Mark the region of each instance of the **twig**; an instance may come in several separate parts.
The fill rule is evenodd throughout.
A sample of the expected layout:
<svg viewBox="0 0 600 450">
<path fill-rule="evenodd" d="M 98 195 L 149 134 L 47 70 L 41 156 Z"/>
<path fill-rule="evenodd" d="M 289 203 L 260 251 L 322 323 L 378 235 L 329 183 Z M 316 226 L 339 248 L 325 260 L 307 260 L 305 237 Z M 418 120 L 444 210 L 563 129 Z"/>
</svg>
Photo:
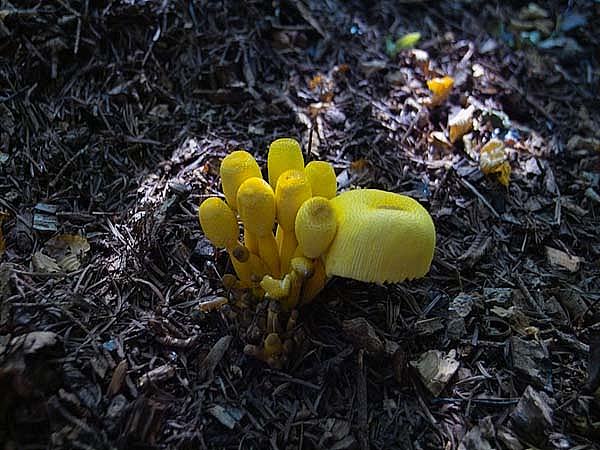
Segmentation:
<svg viewBox="0 0 600 450">
<path fill-rule="evenodd" d="M 369 443 L 368 430 L 367 392 L 366 377 L 364 363 L 364 350 L 358 350 L 357 361 L 357 404 L 358 410 L 357 415 L 359 448 L 362 450 L 368 450 L 370 447 Z"/>
<path fill-rule="evenodd" d="M 467 180 L 461 179 L 461 183 L 472 191 L 482 202 L 493 214 L 495 217 L 499 219 L 500 217 L 499 213 L 498 213 L 483 195 L 479 193 L 475 187 L 470 183 Z"/>
</svg>

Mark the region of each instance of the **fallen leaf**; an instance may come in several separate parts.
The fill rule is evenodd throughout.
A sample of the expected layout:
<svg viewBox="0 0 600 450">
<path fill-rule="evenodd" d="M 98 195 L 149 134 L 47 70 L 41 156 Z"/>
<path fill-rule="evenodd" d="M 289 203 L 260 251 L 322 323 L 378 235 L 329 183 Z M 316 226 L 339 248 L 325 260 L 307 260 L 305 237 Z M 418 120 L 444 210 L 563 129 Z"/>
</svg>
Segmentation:
<svg viewBox="0 0 600 450">
<path fill-rule="evenodd" d="M 81 267 L 81 261 L 83 257 L 90 249 L 89 243 L 85 237 L 75 234 L 63 234 L 55 237 L 46 242 L 45 247 L 46 251 L 49 255 L 64 271 L 69 272 L 75 271 Z"/>
<path fill-rule="evenodd" d="M 404 35 L 396 40 L 395 45 L 396 50 L 408 49 L 414 47 L 419 41 L 421 37 L 421 32 L 413 32 Z"/>
<path fill-rule="evenodd" d="M 433 143 L 433 144 L 444 149 L 450 149 L 452 148 L 452 144 L 448 139 L 444 133 L 440 131 L 435 131 L 430 134 L 430 136 Z"/>
<path fill-rule="evenodd" d="M 46 255 L 40 251 L 38 251 L 32 255 L 32 263 L 35 269 L 38 271 L 46 273 L 56 273 L 61 272 L 61 267 L 57 263 L 55 259 L 50 257 Z"/>
<path fill-rule="evenodd" d="M 440 78 L 434 78 L 427 81 L 428 88 L 432 91 L 431 106 L 437 106 L 444 102 L 448 97 L 454 84 L 454 79 L 449 76 L 445 76 Z"/>
<path fill-rule="evenodd" d="M 411 366 L 416 369 L 419 376 L 427 388 L 434 396 L 438 396 L 452 377 L 459 367 L 460 363 L 456 359 L 456 350 L 451 350 L 447 355 L 438 350 L 431 350 L 422 354 L 418 360 L 409 362 Z"/>
<path fill-rule="evenodd" d="M 475 106 L 471 105 L 467 108 L 463 109 L 453 116 L 448 119 L 449 134 L 450 142 L 454 143 L 460 138 L 467 133 L 473 128 L 473 119 L 474 107 Z"/>
<path fill-rule="evenodd" d="M 577 272 L 583 259 L 579 257 L 570 255 L 560 250 L 550 247 L 546 246 L 546 253 L 550 264 L 564 268 L 572 272 Z"/>
</svg>

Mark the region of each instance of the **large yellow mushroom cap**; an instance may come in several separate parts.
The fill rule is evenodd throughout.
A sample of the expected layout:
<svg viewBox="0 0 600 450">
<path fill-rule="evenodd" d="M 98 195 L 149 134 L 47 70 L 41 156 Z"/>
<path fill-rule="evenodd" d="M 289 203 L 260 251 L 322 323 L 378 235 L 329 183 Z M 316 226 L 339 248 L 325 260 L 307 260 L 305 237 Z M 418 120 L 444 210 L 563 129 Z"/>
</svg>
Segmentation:
<svg viewBox="0 0 600 450">
<path fill-rule="evenodd" d="M 325 161 L 310 161 L 305 168 L 305 172 L 311 186 L 313 196 L 320 196 L 329 199 L 333 198 L 336 194 L 337 188 L 337 181 L 334 169 L 331 164 Z"/>
<path fill-rule="evenodd" d="M 435 228 L 429 213 L 414 199 L 399 194 L 373 189 L 346 191 L 331 200 L 337 219 L 337 233 L 324 258 L 327 276 L 336 275 L 367 282 L 397 282 L 424 276 L 429 269 L 433 257 L 436 238 Z"/>
<path fill-rule="evenodd" d="M 238 212 L 246 228 L 259 237 L 264 237 L 272 233 L 276 212 L 274 192 L 268 183 L 261 178 L 254 177 L 248 179 L 242 183 L 238 190 L 237 195 Z"/>
<path fill-rule="evenodd" d="M 224 158 L 220 167 L 220 173 L 224 194 L 228 203 L 232 209 L 237 210 L 237 192 L 241 184 L 249 178 L 254 177 L 263 178 L 260 169 L 254 157 L 249 153 L 243 150 L 239 150 L 231 153 Z"/>
<path fill-rule="evenodd" d="M 304 170 L 304 161 L 300 145 L 297 141 L 291 138 L 281 138 L 272 142 L 269 148 L 268 154 L 267 165 L 269 183 L 275 191 L 280 176 L 285 172 L 292 169 L 299 170 Z"/>
<path fill-rule="evenodd" d="M 205 199 L 198 209 L 198 215 L 201 227 L 205 235 L 215 247 L 231 249 L 237 242 L 239 231 L 236 217 L 234 213 L 228 205 L 221 199 L 216 197 Z"/>
<path fill-rule="evenodd" d="M 336 233 L 337 225 L 336 215 L 330 201 L 323 197 L 312 197 L 303 203 L 297 213 L 295 223 L 295 234 L 302 254 L 309 258 L 316 258 L 322 255 L 327 249 L 331 243 Z"/>
</svg>

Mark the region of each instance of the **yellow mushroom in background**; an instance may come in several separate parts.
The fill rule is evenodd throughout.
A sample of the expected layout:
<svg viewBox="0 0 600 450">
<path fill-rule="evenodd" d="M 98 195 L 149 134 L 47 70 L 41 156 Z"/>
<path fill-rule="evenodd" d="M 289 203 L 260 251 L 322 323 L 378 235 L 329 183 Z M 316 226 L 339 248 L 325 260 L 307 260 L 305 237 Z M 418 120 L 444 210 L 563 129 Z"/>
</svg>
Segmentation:
<svg viewBox="0 0 600 450">
<path fill-rule="evenodd" d="M 275 194 L 277 209 L 277 221 L 282 235 L 281 240 L 280 251 L 281 269 L 283 273 L 287 272 L 289 265 L 291 259 L 297 246 L 297 242 L 295 234 L 295 221 L 297 213 L 302 204 L 312 196 L 312 192 L 310 184 L 303 170 L 288 170 L 279 177 Z"/>
<path fill-rule="evenodd" d="M 337 218 L 337 233 L 324 257 L 326 273 L 329 277 L 335 275 L 367 282 L 397 282 L 424 276 L 430 268 L 434 252 L 436 237 L 435 228 L 431 217 L 425 208 L 412 198 L 398 194 L 374 189 L 345 191 L 330 201 Z"/>
<path fill-rule="evenodd" d="M 234 213 L 228 205 L 221 199 L 216 197 L 212 197 L 205 200 L 200 206 L 198 210 L 198 217 L 203 231 L 205 235 L 215 247 L 226 249 L 229 255 L 237 275 L 241 281 L 243 286 L 249 287 L 253 282 L 254 277 L 263 277 L 265 270 L 262 263 L 255 255 L 249 255 L 241 249 L 246 249 L 238 242 L 239 232 L 237 220 Z"/>
<path fill-rule="evenodd" d="M 334 169 L 330 163 L 323 161 L 310 161 L 305 168 L 305 173 L 311 186 L 313 196 L 318 196 L 330 199 L 336 195 L 337 189 L 337 181 Z"/>
<path fill-rule="evenodd" d="M 288 170 L 304 170 L 304 161 L 300 145 L 296 140 L 289 138 L 281 138 L 272 142 L 269 148 L 267 161 L 268 179 L 270 184 L 275 192 L 278 180 L 281 175 Z"/>
<path fill-rule="evenodd" d="M 224 158 L 220 167 L 220 173 L 223 192 L 226 198 L 228 204 L 235 212 L 237 209 L 237 192 L 242 183 L 248 179 L 253 177 L 262 178 L 260 169 L 256 161 L 252 155 L 244 150 L 239 150 L 231 153 Z"/>
<path fill-rule="evenodd" d="M 254 177 L 248 179 L 242 183 L 237 192 L 237 198 L 238 212 L 247 231 L 256 237 L 259 256 L 266 264 L 270 274 L 277 278 L 281 275 L 278 250 L 276 241 L 272 231 L 274 226 L 276 214 L 276 209 L 275 196 L 272 189 L 268 183 L 261 178 Z"/>
</svg>

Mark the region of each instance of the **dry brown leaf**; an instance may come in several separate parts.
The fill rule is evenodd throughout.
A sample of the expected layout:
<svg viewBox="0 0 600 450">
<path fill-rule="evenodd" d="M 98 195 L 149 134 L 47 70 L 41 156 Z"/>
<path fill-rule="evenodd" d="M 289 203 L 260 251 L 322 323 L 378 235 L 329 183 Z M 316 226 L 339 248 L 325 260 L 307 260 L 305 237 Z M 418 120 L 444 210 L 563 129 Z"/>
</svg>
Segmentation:
<svg viewBox="0 0 600 450">
<path fill-rule="evenodd" d="M 50 257 L 56 261 L 58 266 L 67 272 L 73 272 L 81 267 L 81 262 L 83 257 L 90 249 L 89 243 L 85 237 L 75 234 L 65 234 L 54 237 L 45 244 L 45 248 Z"/>
<path fill-rule="evenodd" d="M 46 273 L 56 273 L 61 272 L 61 267 L 57 263 L 55 259 L 43 254 L 40 250 L 32 255 L 32 263 L 35 269 L 38 271 Z"/>
<path fill-rule="evenodd" d="M 448 123 L 449 133 L 450 142 L 454 143 L 460 138 L 471 130 L 473 126 L 473 120 L 474 106 L 470 105 L 467 109 L 463 109 L 453 116 L 448 119 Z"/>
<path fill-rule="evenodd" d="M 69 254 L 78 256 L 82 256 L 90 250 L 90 246 L 89 243 L 85 237 L 75 234 L 64 234 L 51 239 L 44 245 L 48 248 L 58 253 L 52 256 L 58 257 L 61 252 L 63 257 Z"/>
<path fill-rule="evenodd" d="M 448 139 L 444 133 L 440 131 L 435 131 L 430 134 L 430 137 L 433 144 L 444 149 L 450 149 L 452 148 L 452 144 Z"/>
</svg>

